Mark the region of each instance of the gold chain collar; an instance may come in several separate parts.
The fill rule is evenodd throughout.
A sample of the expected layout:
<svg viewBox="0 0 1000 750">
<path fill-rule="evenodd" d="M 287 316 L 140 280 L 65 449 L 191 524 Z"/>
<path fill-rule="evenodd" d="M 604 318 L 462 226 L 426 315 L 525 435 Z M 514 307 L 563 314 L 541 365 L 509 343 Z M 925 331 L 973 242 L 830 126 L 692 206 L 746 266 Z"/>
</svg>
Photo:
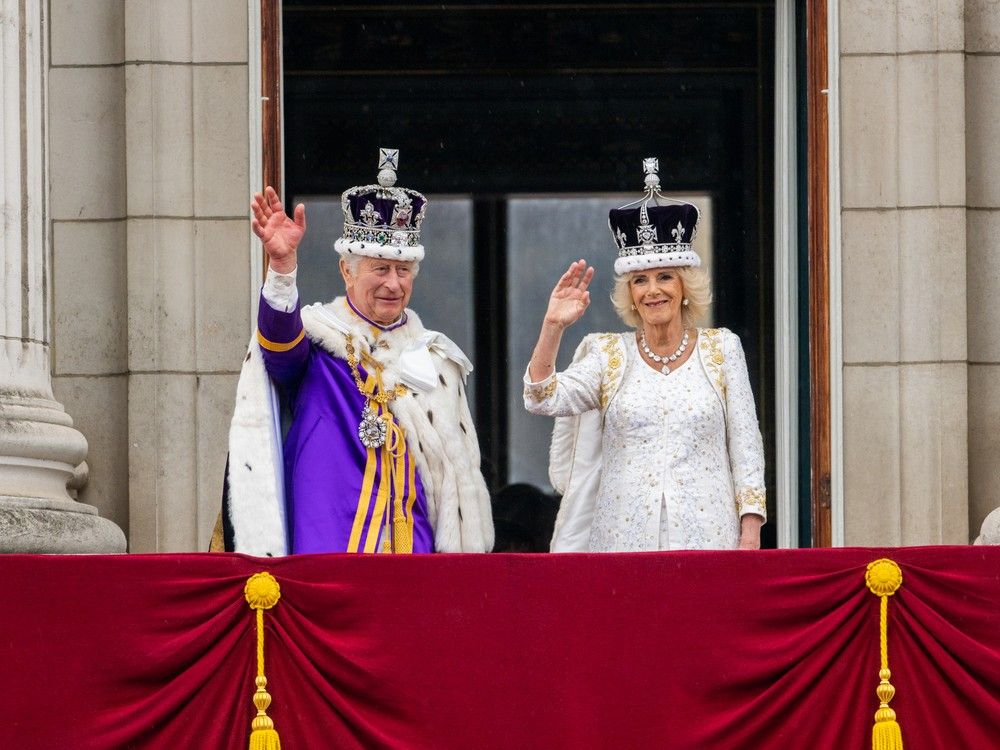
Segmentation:
<svg viewBox="0 0 1000 750">
<path fill-rule="evenodd" d="M 406 394 L 407 390 L 405 386 L 397 384 L 390 390 L 382 390 L 380 374 L 378 378 L 379 392 L 374 394 L 367 393 L 362 382 L 358 368 L 358 362 L 352 334 L 346 334 L 346 344 L 347 360 L 353 377 L 359 392 L 370 400 L 381 405 L 385 405 L 395 398 Z"/>
</svg>

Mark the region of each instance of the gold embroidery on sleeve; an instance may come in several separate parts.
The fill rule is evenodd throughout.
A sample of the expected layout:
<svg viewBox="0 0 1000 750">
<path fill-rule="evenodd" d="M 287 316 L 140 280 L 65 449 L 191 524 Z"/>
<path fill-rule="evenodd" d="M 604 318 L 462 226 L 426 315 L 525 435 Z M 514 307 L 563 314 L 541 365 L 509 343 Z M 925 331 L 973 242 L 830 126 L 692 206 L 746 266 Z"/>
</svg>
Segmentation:
<svg viewBox="0 0 1000 750">
<path fill-rule="evenodd" d="M 553 395 L 557 387 L 557 376 L 553 375 L 551 381 L 545 385 L 525 385 L 524 390 L 524 395 L 532 401 L 539 402 L 546 400 Z"/>
<path fill-rule="evenodd" d="M 766 507 L 766 496 L 765 492 L 750 488 L 746 488 L 738 493 L 736 497 L 736 502 L 738 514 L 742 515 L 746 512 L 762 512 Z"/>
<path fill-rule="evenodd" d="M 620 338 L 618 334 L 609 333 L 599 336 L 602 351 L 606 354 L 606 365 L 601 382 L 600 393 L 600 407 L 602 411 L 606 409 L 613 393 L 615 392 L 618 380 L 621 374 L 622 359 L 619 346 Z"/>
</svg>

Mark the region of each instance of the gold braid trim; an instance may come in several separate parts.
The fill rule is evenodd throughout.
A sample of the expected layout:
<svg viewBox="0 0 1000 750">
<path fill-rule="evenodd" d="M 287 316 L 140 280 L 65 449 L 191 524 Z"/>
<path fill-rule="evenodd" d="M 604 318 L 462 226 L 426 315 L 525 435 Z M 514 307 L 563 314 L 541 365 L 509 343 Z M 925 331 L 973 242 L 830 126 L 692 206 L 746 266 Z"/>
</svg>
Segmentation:
<svg viewBox="0 0 1000 750">
<path fill-rule="evenodd" d="M 267 679 L 264 673 L 264 610 L 274 608 L 281 596 L 279 584 L 271 574 L 264 572 L 252 575 L 245 584 L 244 595 L 251 609 L 256 611 L 257 663 L 256 690 L 252 700 L 258 712 L 252 722 L 252 730 L 249 741 L 249 750 L 281 750 L 280 739 L 273 722 L 266 712 L 272 699 L 266 689 Z"/>
<path fill-rule="evenodd" d="M 890 682 L 891 674 L 888 663 L 888 600 L 902 585 L 902 575 L 899 566 L 892 560 L 884 558 L 872 562 L 867 566 L 865 580 L 867 586 L 872 593 L 880 598 L 880 615 L 879 624 L 880 646 L 880 682 L 876 689 L 876 694 L 881 704 L 875 714 L 872 735 L 872 750 L 903 750 L 903 746 L 900 727 L 896 720 L 895 711 L 888 706 L 895 693 L 895 689 Z"/>
<path fill-rule="evenodd" d="M 257 332 L 257 340 L 261 347 L 272 352 L 285 352 L 291 350 L 301 342 L 305 336 L 304 328 L 292 342 L 282 343 L 273 342 L 265 338 L 259 330 Z"/>
<path fill-rule="evenodd" d="M 209 546 L 209 552 L 217 553 L 218 552 L 225 552 L 224 530 L 222 514 L 220 510 L 215 524 Z"/>
<path fill-rule="evenodd" d="M 404 430 L 391 420 L 388 437 L 382 448 L 382 462 L 383 472 L 387 472 L 383 479 L 390 491 L 392 500 L 386 509 L 384 519 L 383 552 L 410 554 L 413 549 L 413 528 L 412 503 L 408 506 L 411 512 L 408 516 L 403 513 L 408 498 L 403 495 L 404 483 L 406 479 L 406 459 L 407 449 Z M 414 495 L 412 474 L 413 464 L 411 459 L 410 464 L 411 472 L 410 495 Z"/>
</svg>

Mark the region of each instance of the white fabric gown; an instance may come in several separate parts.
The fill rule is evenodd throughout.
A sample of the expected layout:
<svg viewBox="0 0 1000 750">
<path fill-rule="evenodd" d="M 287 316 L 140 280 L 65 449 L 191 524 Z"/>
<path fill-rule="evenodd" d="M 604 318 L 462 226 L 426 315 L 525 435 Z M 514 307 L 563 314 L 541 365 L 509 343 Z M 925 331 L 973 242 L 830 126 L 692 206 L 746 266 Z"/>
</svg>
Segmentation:
<svg viewBox="0 0 1000 750">
<path fill-rule="evenodd" d="M 742 348 L 736 335 L 724 330 L 699 331 L 695 354 L 667 376 L 645 364 L 630 333 L 614 339 L 615 347 L 581 344 L 582 355 L 565 371 L 538 383 L 526 382 L 525 405 L 531 412 L 566 417 L 604 409 L 600 442 L 600 469 L 586 549 L 592 551 L 641 551 L 675 549 L 733 549 L 738 546 L 741 514 L 750 513 L 765 515 L 763 449 Z M 615 368 L 615 350 L 625 355 Z"/>
</svg>

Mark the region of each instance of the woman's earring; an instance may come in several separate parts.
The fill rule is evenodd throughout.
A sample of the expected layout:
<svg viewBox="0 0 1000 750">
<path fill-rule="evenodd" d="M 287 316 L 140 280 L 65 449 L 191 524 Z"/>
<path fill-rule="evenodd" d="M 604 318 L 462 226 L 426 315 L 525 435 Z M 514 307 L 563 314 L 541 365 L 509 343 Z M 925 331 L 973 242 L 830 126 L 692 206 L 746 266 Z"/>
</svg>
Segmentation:
<svg viewBox="0 0 1000 750">
<path fill-rule="evenodd" d="M 684 297 L 682 305 L 687 306 L 689 305 L 689 300 L 686 298 L 685 299 Z"/>
<path fill-rule="evenodd" d="M 631 310 L 636 311 L 637 309 L 636 305 L 634 303 L 631 307 Z"/>
</svg>

